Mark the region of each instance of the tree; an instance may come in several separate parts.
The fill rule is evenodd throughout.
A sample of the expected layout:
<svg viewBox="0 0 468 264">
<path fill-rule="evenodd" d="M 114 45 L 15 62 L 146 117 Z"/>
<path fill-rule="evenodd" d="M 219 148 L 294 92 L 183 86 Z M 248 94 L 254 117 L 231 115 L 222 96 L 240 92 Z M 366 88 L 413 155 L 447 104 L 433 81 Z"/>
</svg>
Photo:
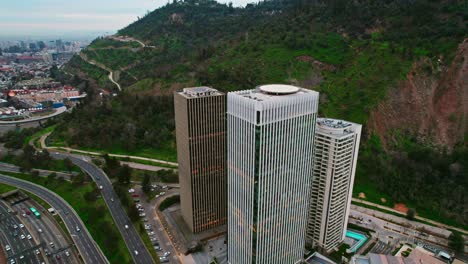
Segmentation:
<svg viewBox="0 0 468 264">
<path fill-rule="evenodd" d="M 149 174 L 145 173 L 144 176 L 144 177 L 141 184 L 142 185 L 142 189 L 144 193 L 148 195 L 150 193 L 151 189 L 151 179 Z"/>
<path fill-rule="evenodd" d="M 415 213 L 415 209 L 411 208 L 409 208 L 406 214 L 406 218 L 410 220 L 414 220 L 416 212 Z"/>
<path fill-rule="evenodd" d="M 449 247 L 458 253 L 462 253 L 464 250 L 464 239 L 462 235 L 460 233 L 456 232 L 452 232 L 448 239 L 449 241 L 448 243 Z"/>
<path fill-rule="evenodd" d="M 134 222 L 138 221 L 139 217 L 139 213 L 137 208 L 131 204 L 128 207 L 128 208 L 127 212 L 129 217 L 132 222 Z"/>
<path fill-rule="evenodd" d="M 118 182 L 123 185 L 127 185 L 130 183 L 131 171 L 130 167 L 126 165 L 123 165 L 119 171 L 118 178 Z"/>
<path fill-rule="evenodd" d="M 63 160 L 65 168 L 70 172 L 73 168 L 73 166 L 74 166 L 72 161 L 67 157 L 68 158 L 66 158 Z"/>
<path fill-rule="evenodd" d="M 84 173 L 79 173 L 79 174 L 72 177 L 72 184 L 76 185 L 74 186 L 78 186 L 82 184 L 83 184 L 85 178 L 83 174 Z"/>
</svg>

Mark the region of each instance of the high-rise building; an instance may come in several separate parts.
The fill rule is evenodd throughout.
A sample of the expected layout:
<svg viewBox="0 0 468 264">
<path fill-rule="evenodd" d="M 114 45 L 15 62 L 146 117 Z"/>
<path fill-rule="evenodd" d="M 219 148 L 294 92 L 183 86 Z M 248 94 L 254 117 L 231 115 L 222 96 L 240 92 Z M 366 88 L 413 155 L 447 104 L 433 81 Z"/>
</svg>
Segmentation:
<svg viewBox="0 0 468 264">
<path fill-rule="evenodd" d="M 317 246 L 328 251 L 339 245 L 343 240 L 345 236 L 348 220 L 353 188 L 356 165 L 358 154 L 361 131 L 361 125 L 345 121 L 323 118 L 318 118 L 317 123 L 315 137 L 314 172 L 310 196 L 310 203 L 307 236 L 307 243 L 315 247 Z"/>
<path fill-rule="evenodd" d="M 228 262 L 232 264 L 279 264 L 297 263 L 303 259 L 311 177 L 313 172 L 313 146 L 319 95 L 317 92 L 287 85 L 264 85 L 251 90 L 228 93 L 227 119 L 228 125 Z"/>
<path fill-rule="evenodd" d="M 226 158 L 226 95 L 216 90 L 208 87 L 183 88 L 183 90 L 174 93 L 175 114 L 180 190 L 181 207 L 182 215 L 192 232 L 197 233 L 226 223 L 227 193 Z"/>
</svg>

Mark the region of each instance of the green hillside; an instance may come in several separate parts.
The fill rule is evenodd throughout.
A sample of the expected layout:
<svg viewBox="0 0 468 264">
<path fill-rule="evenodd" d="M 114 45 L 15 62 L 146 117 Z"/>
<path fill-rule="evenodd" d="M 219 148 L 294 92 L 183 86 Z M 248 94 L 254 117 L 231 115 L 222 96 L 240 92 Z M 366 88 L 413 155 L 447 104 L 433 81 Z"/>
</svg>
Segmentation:
<svg viewBox="0 0 468 264">
<path fill-rule="evenodd" d="M 268 1 L 242 8 L 237 8 L 212 1 L 191 1 L 171 3 L 152 12 L 117 33 L 121 36 L 128 36 L 144 42 L 145 48 L 135 42 L 122 43 L 114 40 L 98 39 L 83 53 L 90 58 L 119 73 L 119 82 L 125 90 L 117 96 L 102 103 L 90 103 L 78 109 L 59 126 L 53 136 L 56 142 L 64 142 L 71 146 L 175 159 L 174 127 L 171 91 L 185 86 L 208 85 L 224 91 L 247 89 L 266 83 L 289 83 L 316 90 L 321 93 L 320 115 L 348 120 L 364 124 L 364 130 L 355 191 L 365 193 L 370 201 L 391 205 L 398 202 L 406 203 L 422 215 L 441 220 L 450 218 L 450 224 L 467 226 L 466 210 L 467 198 L 459 194 L 468 192 L 466 148 L 462 141 L 453 153 L 442 153 L 427 142 L 420 142 L 416 136 L 407 133 L 383 147 L 381 139 L 368 133 L 367 124 L 371 111 L 406 78 L 414 62 L 424 59 L 448 68 L 455 56 L 458 46 L 467 35 L 468 4 L 464 1 L 421 0 L 355 1 L 338 0 L 318 1 L 293 0 L 287 1 Z M 101 88 L 110 88 L 99 68 L 80 66 L 87 63 L 76 56 L 68 67 L 71 72 L 78 72 Z M 442 73 L 435 73 L 432 77 L 439 78 Z M 438 199 L 442 194 L 446 199 Z M 423 184 L 424 188 L 414 187 Z M 451 170 L 457 164 L 457 170 Z"/>
</svg>

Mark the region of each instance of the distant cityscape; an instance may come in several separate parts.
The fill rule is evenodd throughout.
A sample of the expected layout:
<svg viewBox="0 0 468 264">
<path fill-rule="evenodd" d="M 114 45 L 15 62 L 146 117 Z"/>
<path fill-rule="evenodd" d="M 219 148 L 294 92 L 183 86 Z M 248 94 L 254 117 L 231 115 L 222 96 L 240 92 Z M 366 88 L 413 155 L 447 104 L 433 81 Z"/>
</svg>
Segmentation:
<svg viewBox="0 0 468 264">
<path fill-rule="evenodd" d="M 24 120 L 53 113 L 55 109 L 62 107 L 65 105 L 71 106 L 78 100 L 84 96 L 75 88 L 68 84 L 63 84 L 54 80 L 52 70 L 57 71 L 76 54 L 90 43 L 86 41 L 64 41 L 58 39 L 53 41 L 0 41 L 0 120 L 6 121 L 19 120 Z"/>
</svg>

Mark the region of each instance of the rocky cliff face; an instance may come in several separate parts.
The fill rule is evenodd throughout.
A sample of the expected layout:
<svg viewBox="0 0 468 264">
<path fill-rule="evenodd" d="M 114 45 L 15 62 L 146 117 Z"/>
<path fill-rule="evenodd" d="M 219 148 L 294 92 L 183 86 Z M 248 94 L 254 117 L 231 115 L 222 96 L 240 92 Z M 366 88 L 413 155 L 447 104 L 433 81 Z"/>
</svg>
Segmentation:
<svg viewBox="0 0 468 264">
<path fill-rule="evenodd" d="M 468 106 L 468 39 L 459 45 L 455 58 L 448 67 L 442 67 L 443 60 L 433 62 L 427 59 L 416 62 L 407 76 L 407 80 L 403 81 L 396 87 L 390 91 L 386 98 L 371 114 L 368 124 L 369 131 L 378 135 L 387 147 L 394 138 L 394 132 L 409 133 L 418 137 L 421 141 L 441 146 L 446 146 L 449 150 L 458 142 L 466 141 Z"/>
</svg>

